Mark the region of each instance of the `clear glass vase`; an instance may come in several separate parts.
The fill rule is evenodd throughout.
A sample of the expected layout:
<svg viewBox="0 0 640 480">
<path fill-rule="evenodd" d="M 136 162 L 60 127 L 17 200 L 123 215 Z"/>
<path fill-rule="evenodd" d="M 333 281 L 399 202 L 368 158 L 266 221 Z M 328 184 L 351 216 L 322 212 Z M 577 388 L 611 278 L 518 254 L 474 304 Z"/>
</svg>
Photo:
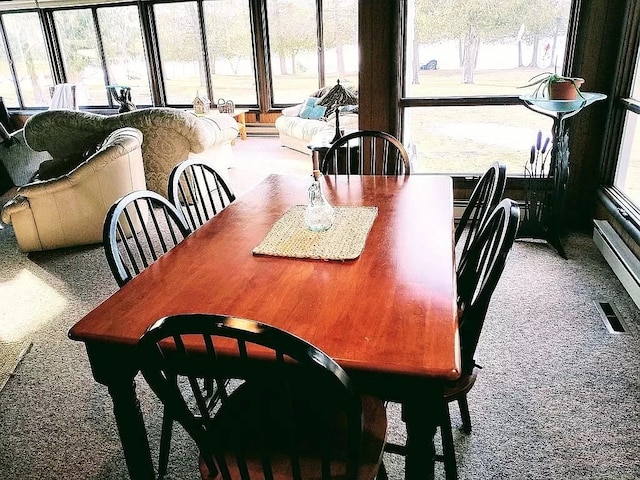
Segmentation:
<svg viewBox="0 0 640 480">
<path fill-rule="evenodd" d="M 314 170 L 314 180 L 308 190 L 308 204 L 304 213 L 304 220 L 307 227 L 311 230 L 317 232 L 327 231 L 333 224 L 335 220 L 335 211 L 324 195 L 319 181 L 320 173 Z"/>
</svg>

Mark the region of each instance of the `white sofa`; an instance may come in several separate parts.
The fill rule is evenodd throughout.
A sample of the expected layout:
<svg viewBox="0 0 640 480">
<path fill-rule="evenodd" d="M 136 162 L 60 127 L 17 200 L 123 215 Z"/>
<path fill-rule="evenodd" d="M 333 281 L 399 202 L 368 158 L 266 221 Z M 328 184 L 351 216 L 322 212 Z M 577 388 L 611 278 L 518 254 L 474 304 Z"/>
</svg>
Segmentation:
<svg viewBox="0 0 640 480">
<path fill-rule="evenodd" d="M 283 108 L 281 116 L 276 119 L 275 126 L 278 131 L 281 144 L 286 147 L 308 154 L 311 152 L 307 147 L 313 137 L 325 131 L 332 138 L 332 133 L 335 132 L 335 114 L 331 114 L 327 119 L 310 119 L 299 117 L 304 104 L 302 103 L 291 107 Z M 358 114 L 341 111 L 339 121 L 340 129 L 353 130 L 358 129 Z M 327 90 L 327 88 L 316 91 L 311 97 L 321 97 Z"/>
</svg>

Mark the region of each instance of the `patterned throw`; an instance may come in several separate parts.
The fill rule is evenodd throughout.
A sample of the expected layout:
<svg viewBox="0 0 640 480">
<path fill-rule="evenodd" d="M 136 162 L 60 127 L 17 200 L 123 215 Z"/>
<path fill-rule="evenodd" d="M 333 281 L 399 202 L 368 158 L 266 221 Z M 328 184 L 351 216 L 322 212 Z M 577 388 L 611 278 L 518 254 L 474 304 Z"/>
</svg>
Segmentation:
<svg viewBox="0 0 640 480">
<path fill-rule="evenodd" d="M 369 232 L 378 213 L 377 207 L 365 206 L 345 206 L 335 207 L 336 220 L 333 226 L 324 232 L 314 232 L 308 229 L 304 222 L 305 205 L 298 205 L 290 208 L 273 226 L 262 242 L 253 249 L 253 254 L 263 255 L 330 260 L 350 260 L 359 257 L 363 250 Z"/>
</svg>

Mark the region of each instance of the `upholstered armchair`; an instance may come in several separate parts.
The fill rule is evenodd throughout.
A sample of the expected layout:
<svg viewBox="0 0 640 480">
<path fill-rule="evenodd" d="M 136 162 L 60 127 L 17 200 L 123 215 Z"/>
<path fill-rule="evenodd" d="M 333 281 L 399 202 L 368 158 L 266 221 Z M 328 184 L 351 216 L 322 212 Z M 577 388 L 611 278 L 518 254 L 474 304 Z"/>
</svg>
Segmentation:
<svg viewBox="0 0 640 480">
<path fill-rule="evenodd" d="M 142 152 L 147 188 L 167 197 L 168 178 L 173 167 L 188 158 L 199 154 L 214 164 L 216 168 L 226 173 L 231 156 L 231 141 L 238 136 L 238 123 L 228 114 L 219 114 L 202 117 L 179 109 L 154 107 L 108 116 L 81 111 L 46 111 L 38 113 L 29 118 L 25 125 L 25 139 L 31 148 L 38 151 L 47 150 L 53 157 L 79 153 L 77 144 L 97 143 L 107 134 L 119 128 L 126 127 L 136 128 L 142 132 L 143 136 Z M 50 141 L 53 135 L 55 142 Z"/>
<path fill-rule="evenodd" d="M 70 171 L 46 180 L 36 180 L 18 188 L 17 195 L 2 207 L 2 221 L 13 226 L 19 248 L 25 252 L 45 250 L 78 245 L 101 243 L 103 223 L 108 210 L 115 201 L 129 192 L 146 188 L 141 147 L 143 137 L 139 130 L 132 128 L 122 128 L 100 139 L 101 143 L 98 150 Z M 48 142 L 57 143 L 56 135 L 51 135 Z M 49 151 L 47 142 L 41 142 L 40 147 Z"/>
</svg>

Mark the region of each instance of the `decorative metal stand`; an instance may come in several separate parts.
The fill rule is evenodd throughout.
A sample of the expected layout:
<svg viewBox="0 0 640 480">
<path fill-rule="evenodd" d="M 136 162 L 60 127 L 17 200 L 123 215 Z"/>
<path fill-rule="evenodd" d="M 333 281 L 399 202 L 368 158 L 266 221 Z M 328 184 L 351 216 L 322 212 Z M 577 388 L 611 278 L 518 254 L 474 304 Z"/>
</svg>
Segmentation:
<svg viewBox="0 0 640 480">
<path fill-rule="evenodd" d="M 551 141 L 552 147 L 549 160 L 548 170 L 546 170 L 543 159 L 537 164 L 533 150 L 529 168 L 525 168 L 524 186 L 525 210 L 518 233 L 518 238 L 537 238 L 546 240 L 563 258 L 567 258 L 561 238 L 562 228 L 562 213 L 569 172 L 569 164 L 568 131 L 565 126 L 565 120 L 575 115 L 588 105 L 606 98 L 605 94 L 582 92 L 582 96 L 575 100 L 551 100 L 524 96 L 520 97 L 525 107 L 537 113 L 550 117 L 553 121 Z M 544 149 L 540 146 L 540 135 L 536 146 L 537 154 L 544 156 Z"/>
<path fill-rule="evenodd" d="M 120 105 L 118 112 L 123 113 L 135 110 L 137 109 L 136 105 L 132 102 L 131 87 L 127 86 L 119 85 L 108 85 L 107 89 L 113 100 Z"/>
</svg>

